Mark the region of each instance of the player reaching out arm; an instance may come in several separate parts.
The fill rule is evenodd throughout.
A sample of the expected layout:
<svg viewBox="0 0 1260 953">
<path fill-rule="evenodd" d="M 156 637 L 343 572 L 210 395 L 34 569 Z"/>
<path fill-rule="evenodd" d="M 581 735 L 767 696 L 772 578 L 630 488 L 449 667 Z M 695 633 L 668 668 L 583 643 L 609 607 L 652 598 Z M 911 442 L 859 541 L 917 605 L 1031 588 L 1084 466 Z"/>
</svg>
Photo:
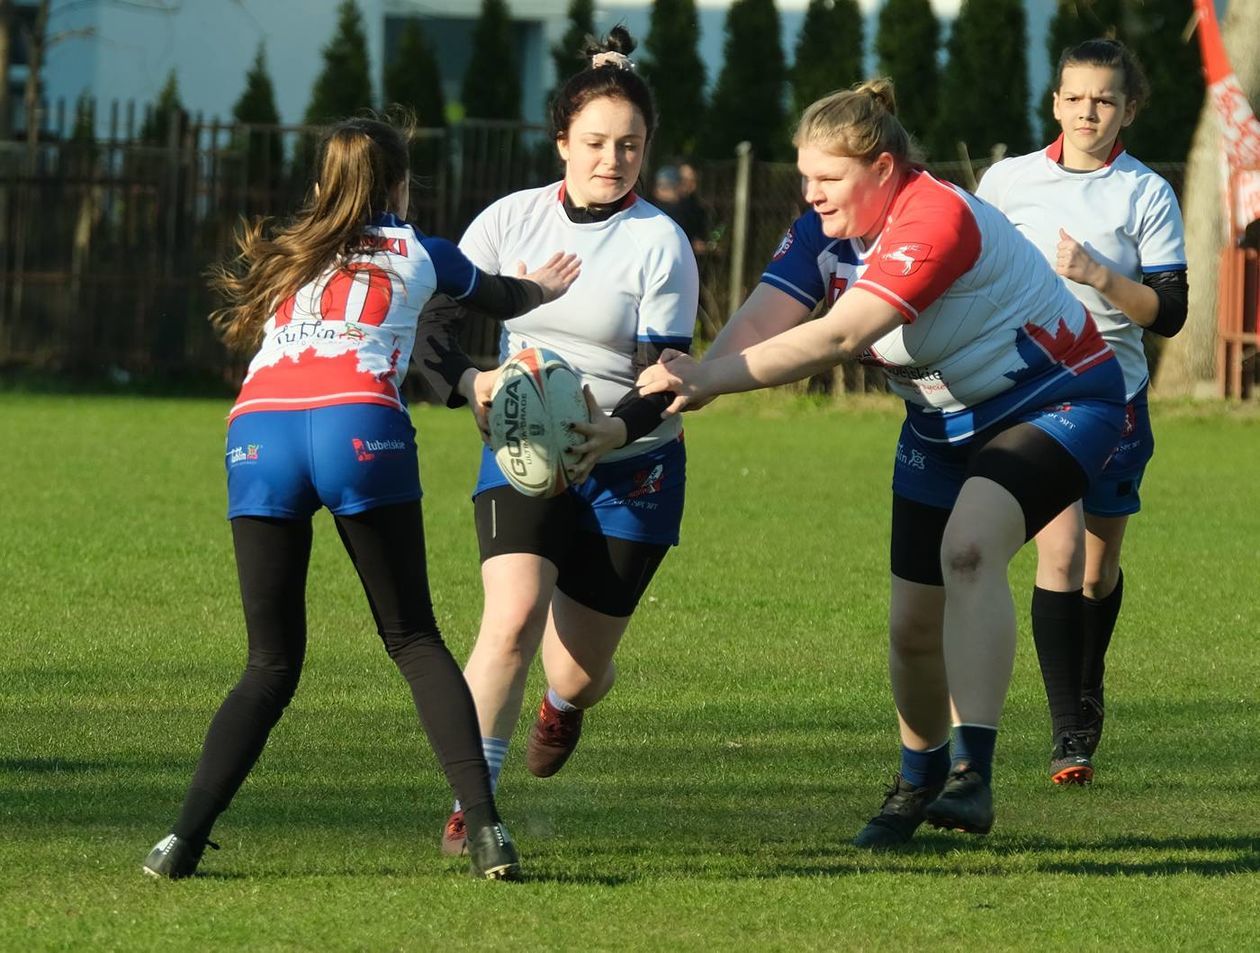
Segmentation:
<svg viewBox="0 0 1260 953">
<path fill-rule="evenodd" d="M 326 505 L 360 578 L 385 648 L 410 686 L 417 712 L 454 793 L 466 804 L 472 874 L 493 879 L 516 879 L 521 872 L 517 851 L 498 814 L 477 731 L 473 699 L 437 628 L 428 584 L 415 435 L 398 387 L 410 357 L 420 307 L 437 290 L 508 318 L 561 296 L 579 274 L 576 256 L 557 253 L 524 280 L 482 273 L 451 242 L 422 235 L 404 221 L 409 206 L 408 138 L 403 130 L 365 117 L 336 123 L 322 143 L 317 180 L 305 206 L 285 225 L 254 224 L 238 239 L 239 255 L 218 270 L 213 283 L 227 303 L 212 317 L 229 345 L 255 352 L 229 420 L 227 450 L 228 507 L 248 639 L 246 670 L 212 719 L 198 763 L 172 831 L 151 850 L 142 867 L 149 876 L 177 879 L 195 873 L 215 823 L 249 773 L 297 687 L 306 649 L 305 593 L 314 511 Z"/>
<path fill-rule="evenodd" d="M 878 80 L 817 100 L 803 114 L 794 137 L 809 211 L 794 224 L 734 327 L 701 363 L 679 356 L 646 370 L 639 382 L 643 394 L 675 392 L 674 410 L 722 394 L 801 379 L 853 356 L 884 369 L 891 389 L 905 400 L 907 414 L 894 459 L 891 556 L 890 671 L 902 742 L 900 771 L 879 812 L 854 839 L 858 846 L 877 849 L 903 845 L 925 819 L 936 826 L 986 834 L 993 823 L 992 759 L 999 720 L 1013 664 L 1015 621 L 1006 568 L 1020 546 L 1081 493 L 1097 474 L 1121 428 L 1124 386 L 1117 362 L 1088 315 L 1040 256 L 997 210 L 928 174 L 911 161 L 909 138 L 895 117 L 891 83 Z M 831 304 L 822 318 L 798 324 L 820 299 Z"/>
</svg>

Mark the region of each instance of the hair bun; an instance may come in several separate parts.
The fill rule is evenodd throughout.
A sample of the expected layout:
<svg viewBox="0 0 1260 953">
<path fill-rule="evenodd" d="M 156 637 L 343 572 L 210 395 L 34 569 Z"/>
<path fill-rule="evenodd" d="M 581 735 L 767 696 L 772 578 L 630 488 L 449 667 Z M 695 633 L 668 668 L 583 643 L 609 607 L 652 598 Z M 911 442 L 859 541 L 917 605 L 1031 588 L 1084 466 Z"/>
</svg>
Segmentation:
<svg viewBox="0 0 1260 953">
<path fill-rule="evenodd" d="M 867 94 L 884 108 L 891 115 L 897 114 L 893 82 L 884 76 L 861 83 L 855 87 L 855 92 Z"/>
<path fill-rule="evenodd" d="M 636 47 L 636 42 L 625 26 L 618 24 L 603 39 L 587 36 L 582 51 L 584 56 L 591 61 L 591 68 L 612 67 L 624 69 L 633 69 L 634 65 L 628 56 Z"/>
</svg>

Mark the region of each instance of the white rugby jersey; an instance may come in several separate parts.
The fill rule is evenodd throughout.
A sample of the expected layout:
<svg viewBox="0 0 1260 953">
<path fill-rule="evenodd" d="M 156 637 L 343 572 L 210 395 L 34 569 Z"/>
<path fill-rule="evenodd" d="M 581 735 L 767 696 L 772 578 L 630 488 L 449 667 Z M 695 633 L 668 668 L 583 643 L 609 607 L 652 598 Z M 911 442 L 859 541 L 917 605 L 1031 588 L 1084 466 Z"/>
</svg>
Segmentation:
<svg viewBox="0 0 1260 953">
<path fill-rule="evenodd" d="M 829 304 L 853 286 L 877 295 L 901 312 L 906 323 L 881 337 L 861 357 L 862 362 L 883 367 L 891 390 L 906 400 L 916 431 L 927 440 L 959 441 L 1031 403 L 1058 378 L 1079 375 L 1113 357 L 1088 314 L 1035 249 L 997 209 L 923 171 L 911 171 L 893 199 L 882 231 L 870 248 L 860 249 L 856 241 L 839 242 L 824 235 L 817 214 L 810 210 L 795 222 L 761 279 L 812 307 L 825 297 Z"/>
<path fill-rule="evenodd" d="M 999 161 L 984 174 L 977 195 L 999 208 L 1052 264 L 1056 259 L 1060 227 L 1085 247 L 1094 258 L 1124 277 L 1140 282 L 1144 273 L 1185 270 L 1184 225 L 1177 200 L 1168 182 L 1123 150 L 1119 141 L 1104 167 L 1090 172 L 1071 172 L 1062 167 L 1063 136 L 1044 150 Z M 1070 291 L 1090 310 L 1104 338 L 1116 352 L 1125 375 L 1126 391 L 1130 399 L 1147 384 L 1148 372 L 1141 330 L 1091 286 L 1063 279 Z"/>
<path fill-rule="evenodd" d="M 682 229 L 657 208 L 630 192 L 620 210 L 602 222 L 572 223 L 563 206 L 563 182 L 543 187 L 514 193 L 492 204 L 471 223 L 459 245 L 471 262 L 486 272 L 513 275 L 520 260 L 532 271 L 557 250 L 579 255 L 582 273 L 565 295 L 505 323 L 500 345 L 500 361 L 526 347 L 541 346 L 559 353 L 575 367 L 605 412 L 610 412 L 636 382 L 635 358 L 640 341 L 661 347 L 690 348 L 698 303 L 698 273 L 693 251 Z M 640 439 L 603 457 L 606 462 L 637 455 L 677 437 L 682 427 L 676 415 Z"/>
<path fill-rule="evenodd" d="M 392 215 L 381 216 L 367 231 L 366 244 L 373 250 L 351 256 L 280 302 L 265 324 L 262 344 L 252 361 L 229 419 L 246 412 L 303 409 L 349 403 L 372 403 L 404 408 L 398 388 L 411 356 L 419 311 L 436 290 L 460 299 L 475 291 L 480 274 L 452 242 L 422 235 Z"/>
</svg>

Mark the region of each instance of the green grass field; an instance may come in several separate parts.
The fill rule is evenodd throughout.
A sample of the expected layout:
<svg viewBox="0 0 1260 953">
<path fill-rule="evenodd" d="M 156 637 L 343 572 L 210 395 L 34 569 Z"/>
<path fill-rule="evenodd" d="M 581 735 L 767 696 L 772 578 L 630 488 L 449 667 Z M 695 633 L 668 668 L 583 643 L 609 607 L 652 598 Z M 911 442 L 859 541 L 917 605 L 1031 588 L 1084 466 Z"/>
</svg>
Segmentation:
<svg viewBox="0 0 1260 953">
<path fill-rule="evenodd" d="M 876 857 L 847 847 L 895 768 L 895 723 L 885 674 L 888 484 L 899 415 L 890 403 L 821 404 L 784 396 L 730 398 L 687 421 L 691 473 L 683 542 L 653 584 L 621 649 L 619 686 L 591 716 L 580 751 L 557 778 L 539 782 L 523 770 L 519 732 L 499 791 L 504 814 L 522 849 L 530 880 L 522 885 L 475 883 L 436 850 L 450 798 L 417 725 L 406 687 L 379 645 L 359 586 L 326 517 L 319 518 L 309 587 L 310 649 L 302 686 L 257 768 L 215 831 L 223 851 L 208 853 L 196 880 L 158 884 L 140 875 L 142 856 L 173 820 L 211 713 L 238 675 L 245 651 L 223 495 L 223 402 L 0 394 L 3 609 L 0 620 L 0 950 L 131 949 L 369 950 L 1250 949 L 1260 931 L 1260 757 L 1260 650 L 1260 415 L 1234 408 L 1156 407 L 1158 449 L 1127 544 L 1127 599 L 1109 662 L 1108 725 L 1092 789 L 1057 790 L 1047 781 L 1048 721 L 1026 622 L 997 757 L 998 824 L 987 839 L 925 831 L 907 853 Z M 430 561 L 438 615 L 457 658 L 466 657 L 479 615 L 480 593 L 468 493 L 477 442 L 467 415 L 424 407 L 413 412 L 420 434 Z M 1023 552 L 1011 575 L 1025 617 L 1033 562 Z"/>
</svg>

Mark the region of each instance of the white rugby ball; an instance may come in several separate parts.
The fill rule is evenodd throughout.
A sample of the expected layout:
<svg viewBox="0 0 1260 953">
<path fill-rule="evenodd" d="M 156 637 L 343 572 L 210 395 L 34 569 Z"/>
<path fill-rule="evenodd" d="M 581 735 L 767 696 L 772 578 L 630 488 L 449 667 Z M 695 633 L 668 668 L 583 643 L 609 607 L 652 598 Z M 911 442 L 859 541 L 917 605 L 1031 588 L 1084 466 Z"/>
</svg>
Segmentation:
<svg viewBox="0 0 1260 953">
<path fill-rule="evenodd" d="M 530 497 L 551 497 L 563 492 L 570 484 L 568 469 L 576 457 L 566 451 L 585 440 L 583 435 L 570 430 L 569 425 L 578 421 L 589 422 L 589 413 L 583 393 L 581 377 L 563 357 L 548 349 L 533 347 L 517 352 L 501 367 L 492 394 L 489 415 L 490 445 L 501 470 L 514 488 Z"/>
</svg>

